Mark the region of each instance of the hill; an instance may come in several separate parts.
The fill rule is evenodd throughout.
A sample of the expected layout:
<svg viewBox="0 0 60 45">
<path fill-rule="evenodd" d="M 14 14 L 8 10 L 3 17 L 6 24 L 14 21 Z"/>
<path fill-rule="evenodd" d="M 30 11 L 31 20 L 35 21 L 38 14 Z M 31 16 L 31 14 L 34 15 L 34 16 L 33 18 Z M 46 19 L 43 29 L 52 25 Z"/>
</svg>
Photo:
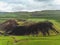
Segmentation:
<svg viewBox="0 0 60 45">
<path fill-rule="evenodd" d="M 44 10 L 42 11 L 29 12 L 0 12 L 0 20 L 4 19 L 2 20 L 14 18 L 15 19 L 21 19 L 22 17 L 22 19 L 35 18 L 41 18 L 52 19 L 59 20 L 60 18 L 60 10 Z"/>
</svg>

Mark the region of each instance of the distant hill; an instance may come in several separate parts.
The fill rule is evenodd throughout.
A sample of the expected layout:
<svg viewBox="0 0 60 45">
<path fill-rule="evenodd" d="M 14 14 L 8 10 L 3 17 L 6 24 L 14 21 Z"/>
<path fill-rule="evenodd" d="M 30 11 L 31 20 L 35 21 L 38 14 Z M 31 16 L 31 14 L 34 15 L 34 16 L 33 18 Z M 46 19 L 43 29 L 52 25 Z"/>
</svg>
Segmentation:
<svg viewBox="0 0 60 45">
<path fill-rule="evenodd" d="M 42 10 L 44 11 L 40 11 L 30 12 L 0 12 L 0 19 L 3 18 L 32 18 L 30 17 L 35 18 L 51 18 L 55 19 L 55 18 L 59 19 L 60 17 L 60 10 Z"/>
</svg>

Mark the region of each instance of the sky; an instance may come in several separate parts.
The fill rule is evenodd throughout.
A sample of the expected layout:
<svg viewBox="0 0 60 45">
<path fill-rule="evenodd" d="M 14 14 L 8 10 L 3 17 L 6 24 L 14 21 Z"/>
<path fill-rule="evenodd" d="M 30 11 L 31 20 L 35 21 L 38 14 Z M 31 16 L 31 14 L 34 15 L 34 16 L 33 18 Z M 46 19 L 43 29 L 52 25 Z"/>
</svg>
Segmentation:
<svg viewBox="0 0 60 45">
<path fill-rule="evenodd" d="M 10 12 L 23 11 L 27 11 L 31 12 L 32 11 L 36 11 L 49 10 L 60 10 L 60 0 L 0 0 L 0 12 Z"/>
</svg>

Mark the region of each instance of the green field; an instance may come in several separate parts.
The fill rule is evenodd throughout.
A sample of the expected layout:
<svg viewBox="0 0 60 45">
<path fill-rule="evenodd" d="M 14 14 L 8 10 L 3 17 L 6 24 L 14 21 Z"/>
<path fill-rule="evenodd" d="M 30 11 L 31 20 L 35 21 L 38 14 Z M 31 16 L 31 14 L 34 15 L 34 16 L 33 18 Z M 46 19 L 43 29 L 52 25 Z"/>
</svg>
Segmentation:
<svg viewBox="0 0 60 45">
<path fill-rule="evenodd" d="M 38 37 L 26 36 L 1 36 L 0 39 L 0 45 L 60 45 L 60 35 L 56 35 L 58 36 L 52 36 L 42 37 Z M 11 37 L 15 37 L 17 41 L 18 40 L 20 41 L 16 42 L 15 41 L 15 40 Z"/>
<path fill-rule="evenodd" d="M 60 34 L 59 35 L 57 35 L 53 33 L 50 33 L 50 36 L 43 37 L 43 36 L 38 36 L 37 38 L 36 36 L 33 37 L 33 36 L 0 36 L 0 45 L 60 45 Z M 52 22 L 57 30 L 60 31 L 60 25 L 59 22 L 56 21 L 56 20 L 48 20 Z M 44 21 L 48 19 L 35 19 L 35 18 L 34 19 L 28 19 L 28 21 L 35 21 L 35 22 Z M 19 42 L 15 42 L 15 39 Z M 12 37 L 15 37 L 15 39 L 12 38 Z M 37 20 L 37 21 L 36 20 Z M 18 40 L 19 40 L 19 41 Z"/>
<path fill-rule="evenodd" d="M 50 36 L 47 36 L 45 37 L 40 34 L 38 37 L 29 35 L 30 36 L 2 36 L 1 34 L 0 39 L 0 45 L 60 45 L 60 34 L 56 35 L 54 32 L 50 31 Z M 53 23 L 55 28 L 60 32 L 60 11 L 44 11 L 40 12 L 33 12 L 27 13 L 29 12 L 25 12 L 21 13 L 23 12 L 18 13 L 20 12 L 10 13 L 1 13 L 0 16 L 0 23 L 1 23 L 9 19 L 15 19 L 20 20 L 22 17 L 22 19 L 26 19 L 28 21 L 39 22 L 48 20 L 49 21 Z M 4 16 L 4 14 L 5 14 L 5 15 Z M 35 16 L 35 14 L 36 14 L 36 15 Z M 14 38 L 13 39 L 13 37 L 14 37 Z"/>
</svg>

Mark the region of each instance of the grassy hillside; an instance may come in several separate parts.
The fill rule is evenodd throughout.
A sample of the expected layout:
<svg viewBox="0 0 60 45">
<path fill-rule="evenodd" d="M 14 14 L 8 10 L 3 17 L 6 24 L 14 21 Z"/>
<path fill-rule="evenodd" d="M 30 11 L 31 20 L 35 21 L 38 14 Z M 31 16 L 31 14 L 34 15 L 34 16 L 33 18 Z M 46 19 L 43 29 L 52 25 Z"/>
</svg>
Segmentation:
<svg viewBox="0 0 60 45">
<path fill-rule="evenodd" d="M 45 10 L 43 11 L 29 12 L 8 12 L 10 13 L 6 12 L 0 12 L 0 23 L 6 21 L 4 20 L 13 19 L 19 19 L 17 20 L 22 19 L 26 19 L 28 21 L 32 21 L 36 22 L 48 20 L 52 22 L 53 23 L 55 28 L 60 32 L 60 10 Z M 0 36 L 0 45 L 60 45 L 60 34 L 58 35 L 54 34 L 56 33 L 50 32 L 50 34 L 51 36 L 42 37 L 42 35 L 39 35 L 39 37 L 34 36 L 36 37 L 30 36 Z M 16 38 L 13 38 L 14 37 Z M 16 40 L 17 40 L 17 41 L 16 42 Z"/>
<path fill-rule="evenodd" d="M 47 10 L 39 12 L 34 12 L 32 13 L 32 17 L 38 18 L 36 17 L 43 18 L 49 19 L 53 19 L 57 20 L 58 19 L 59 21 L 60 17 L 60 10 Z"/>
<path fill-rule="evenodd" d="M 0 12 L 0 18 L 16 18 L 21 17 L 19 18 L 24 18 L 29 17 L 27 18 L 31 17 L 34 17 L 39 18 L 37 17 L 42 18 L 49 18 L 47 17 L 53 18 L 58 17 L 59 19 L 60 15 L 60 10 L 43 10 L 45 11 L 41 11 L 31 12 Z"/>
</svg>

